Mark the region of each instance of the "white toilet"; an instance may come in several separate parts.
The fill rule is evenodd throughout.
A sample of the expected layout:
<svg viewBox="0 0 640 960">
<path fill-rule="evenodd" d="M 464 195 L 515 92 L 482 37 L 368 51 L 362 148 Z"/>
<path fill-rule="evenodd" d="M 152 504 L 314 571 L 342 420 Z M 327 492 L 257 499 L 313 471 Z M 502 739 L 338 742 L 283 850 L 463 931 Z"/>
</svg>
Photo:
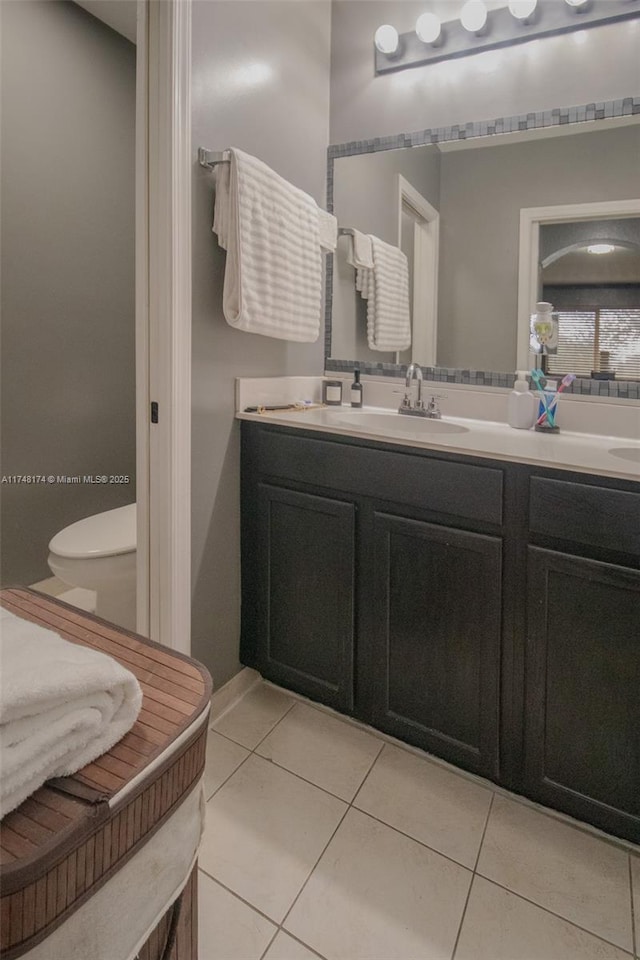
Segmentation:
<svg viewBox="0 0 640 960">
<path fill-rule="evenodd" d="M 48 564 L 54 575 L 67 584 L 95 591 L 97 596 L 96 614 L 126 629 L 135 630 L 136 624 L 136 504 L 134 503 L 82 519 L 61 530 L 50 540 Z"/>
</svg>

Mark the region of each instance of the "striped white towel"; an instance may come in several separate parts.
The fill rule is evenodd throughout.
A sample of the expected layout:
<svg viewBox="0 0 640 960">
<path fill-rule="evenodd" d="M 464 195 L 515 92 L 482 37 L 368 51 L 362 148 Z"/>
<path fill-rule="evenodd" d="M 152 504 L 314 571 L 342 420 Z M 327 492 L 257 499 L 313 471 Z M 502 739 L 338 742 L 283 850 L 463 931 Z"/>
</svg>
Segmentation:
<svg viewBox="0 0 640 960">
<path fill-rule="evenodd" d="M 239 330 L 292 341 L 313 342 L 319 337 L 322 305 L 322 263 L 319 209 L 313 198 L 286 181 L 261 161 L 237 149 L 231 149 L 231 162 L 218 165 L 215 171 L 216 193 L 213 230 L 218 236 L 219 245 L 227 251 L 223 295 L 223 311 L 228 324 Z"/>
<path fill-rule="evenodd" d="M 371 237 L 362 233 L 354 228 L 352 235 L 349 238 L 349 243 L 347 257 L 347 262 L 356 269 L 361 268 L 373 269 L 373 259 Z"/>
<path fill-rule="evenodd" d="M 408 265 L 406 256 L 399 248 L 386 243 L 375 236 L 370 236 L 373 259 L 373 269 L 359 268 L 356 272 L 356 288 L 367 301 L 367 335 L 369 348 L 376 351 L 392 352 L 406 350 L 411 344 L 411 332 L 409 298 Z"/>
</svg>

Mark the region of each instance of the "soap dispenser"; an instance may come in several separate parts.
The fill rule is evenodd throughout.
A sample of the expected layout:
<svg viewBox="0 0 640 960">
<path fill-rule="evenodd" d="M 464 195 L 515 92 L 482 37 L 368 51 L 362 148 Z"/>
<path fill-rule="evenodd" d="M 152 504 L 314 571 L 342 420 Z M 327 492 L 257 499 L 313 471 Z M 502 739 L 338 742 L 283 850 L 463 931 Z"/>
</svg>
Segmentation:
<svg viewBox="0 0 640 960">
<path fill-rule="evenodd" d="M 530 429 L 534 425 L 537 415 L 537 404 L 536 399 L 530 391 L 526 371 L 517 371 L 513 390 L 508 397 L 507 415 L 508 425 L 516 429 Z"/>
</svg>

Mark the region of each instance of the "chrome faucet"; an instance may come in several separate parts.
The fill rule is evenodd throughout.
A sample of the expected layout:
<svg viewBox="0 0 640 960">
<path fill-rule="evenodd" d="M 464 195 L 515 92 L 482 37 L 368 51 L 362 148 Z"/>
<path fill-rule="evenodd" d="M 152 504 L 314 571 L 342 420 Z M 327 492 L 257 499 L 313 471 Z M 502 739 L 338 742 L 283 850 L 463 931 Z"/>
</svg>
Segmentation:
<svg viewBox="0 0 640 960">
<path fill-rule="evenodd" d="M 447 394 L 436 394 L 431 397 L 426 407 L 422 398 L 423 375 L 421 367 L 417 363 L 412 363 L 407 367 L 406 380 L 406 392 L 398 410 L 400 414 L 423 417 L 431 419 L 441 419 L 442 415 L 437 401 Z M 413 400 L 411 392 L 411 387 L 414 376 L 417 381 L 417 399 Z"/>
<path fill-rule="evenodd" d="M 427 415 L 422 398 L 422 390 L 423 374 L 420 365 L 414 363 L 410 363 L 407 369 L 406 378 L 406 391 L 398 412 L 402 414 L 418 416 L 425 416 Z M 417 382 L 417 397 L 415 401 L 412 399 L 411 392 L 412 381 L 415 375 Z"/>
</svg>

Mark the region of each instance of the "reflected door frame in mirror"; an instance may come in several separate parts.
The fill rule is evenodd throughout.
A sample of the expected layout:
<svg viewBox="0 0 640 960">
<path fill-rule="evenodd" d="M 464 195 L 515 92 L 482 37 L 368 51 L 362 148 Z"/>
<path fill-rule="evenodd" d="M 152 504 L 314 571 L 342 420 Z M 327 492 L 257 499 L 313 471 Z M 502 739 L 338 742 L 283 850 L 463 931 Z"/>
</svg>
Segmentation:
<svg viewBox="0 0 640 960">
<path fill-rule="evenodd" d="M 436 358 L 437 336 L 439 246 L 440 214 L 413 185 L 402 174 L 397 174 L 398 222 L 398 247 L 402 249 L 402 216 L 404 207 L 409 207 L 415 219 L 413 245 L 414 250 L 412 305 L 412 361 L 435 366 Z M 416 323 L 418 317 L 422 322 Z"/>
<path fill-rule="evenodd" d="M 517 358 L 518 369 L 528 369 L 530 365 L 530 317 L 539 296 L 540 226 L 547 224 L 640 216 L 640 198 L 631 198 L 626 200 L 563 205 L 521 209 L 520 216 L 519 268 L 518 279 L 518 313 Z"/>
</svg>

